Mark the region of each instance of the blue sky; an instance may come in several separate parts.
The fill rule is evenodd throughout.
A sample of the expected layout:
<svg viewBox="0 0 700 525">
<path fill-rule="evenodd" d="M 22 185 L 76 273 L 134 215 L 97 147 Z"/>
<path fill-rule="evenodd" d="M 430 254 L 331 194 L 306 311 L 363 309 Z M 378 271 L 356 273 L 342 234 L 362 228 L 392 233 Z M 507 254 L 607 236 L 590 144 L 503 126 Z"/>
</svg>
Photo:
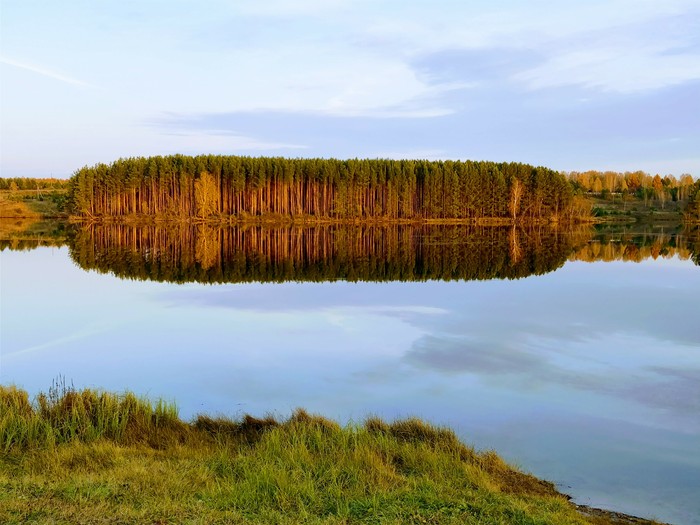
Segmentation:
<svg viewBox="0 0 700 525">
<path fill-rule="evenodd" d="M 0 173 L 4 176 L 68 176 L 80 166 L 138 155 L 210 153 L 304 157 L 373 157 L 522 161 L 562 170 L 609 169 L 700 175 L 700 2 L 696 0 L 477 1 L 433 0 L 429 2 L 358 0 L 123 1 L 119 2 L 2 0 L 0 15 Z"/>
</svg>

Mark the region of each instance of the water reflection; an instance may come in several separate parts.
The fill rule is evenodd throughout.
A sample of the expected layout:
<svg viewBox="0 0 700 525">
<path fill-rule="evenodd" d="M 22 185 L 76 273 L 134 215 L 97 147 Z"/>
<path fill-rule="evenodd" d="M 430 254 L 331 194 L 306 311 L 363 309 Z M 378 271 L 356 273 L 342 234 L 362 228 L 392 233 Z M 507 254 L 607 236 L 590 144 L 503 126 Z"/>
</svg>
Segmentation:
<svg viewBox="0 0 700 525">
<path fill-rule="evenodd" d="M 57 247 L 64 246 L 67 242 L 68 234 L 73 231 L 73 227 L 66 221 L 45 220 L 25 219 L 27 218 L 15 219 L 0 218 L 0 251 L 7 249 L 17 251 L 32 250 L 42 246 Z"/>
<path fill-rule="evenodd" d="M 289 281 L 327 281 L 331 280 L 374 281 L 470 280 L 500 278 L 516 278 L 549 272 L 561 266 L 572 249 L 572 237 L 549 229 L 477 228 L 463 225 L 435 226 L 394 225 L 390 226 L 357 225 L 271 228 L 253 227 L 215 228 L 203 225 L 162 228 L 158 226 L 94 225 L 80 230 L 71 247 L 71 256 L 82 268 L 110 272 L 121 277 L 173 282 L 198 282 L 215 283 Z"/>
<path fill-rule="evenodd" d="M 594 261 L 641 261 L 648 258 L 666 257 L 691 258 L 700 265 L 700 236 L 697 231 L 686 230 L 680 233 L 628 232 L 598 232 L 593 228 L 563 229 L 539 226 L 527 229 L 511 227 L 477 227 L 465 225 L 345 225 L 266 227 L 255 226 L 222 228 L 205 225 L 156 225 L 92 224 L 77 229 L 68 242 L 71 257 L 82 269 L 110 273 L 121 278 L 181 283 L 187 282 L 220 283 L 304 281 L 400 281 L 512 279 L 544 274 L 560 268 L 567 260 Z M 0 247 L 16 250 L 56 244 L 56 239 L 15 239 L 0 241 Z"/>
<path fill-rule="evenodd" d="M 614 228 L 602 227 L 595 231 L 594 237 L 587 243 L 576 250 L 568 259 L 592 262 L 599 261 L 609 262 L 619 260 L 633 262 L 640 262 L 646 259 L 669 258 L 676 257 L 683 260 L 691 259 L 694 263 L 700 265 L 700 227 L 671 228 L 670 231 L 658 230 L 648 226 L 636 229 L 618 230 Z"/>
</svg>

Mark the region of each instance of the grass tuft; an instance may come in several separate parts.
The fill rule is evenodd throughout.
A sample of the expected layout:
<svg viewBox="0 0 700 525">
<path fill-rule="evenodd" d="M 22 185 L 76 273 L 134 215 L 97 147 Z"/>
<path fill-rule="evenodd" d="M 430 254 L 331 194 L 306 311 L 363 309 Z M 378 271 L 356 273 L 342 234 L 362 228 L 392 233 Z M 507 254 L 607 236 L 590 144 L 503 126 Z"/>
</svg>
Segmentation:
<svg viewBox="0 0 700 525">
<path fill-rule="evenodd" d="M 176 405 L 160 401 L 154 404 L 131 393 L 117 394 L 87 389 L 80 391 L 58 379 L 46 393 L 40 393 L 32 403 L 27 394 L 13 386 L 0 386 L 0 449 L 5 450 L 50 447 L 75 440 L 89 442 L 103 438 L 126 444 L 144 442 L 155 447 L 162 447 L 171 442 L 183 442 L 190 431 L 189 426 L 179 420 Z"/>
<path fill-rule="evenodd" d="M 253 444 L 257 442 L 265 432 L 280 425 L 275 418 L 269 416 L 261 419 L 249 415 L 245 415 L 242 420 L 238 421 L 224 417 L 214 418 L 204 415 L 198 415 L 194 423 L 194 428 L 218 439 L 237 439 L 248 444 Z"/>
</svg>

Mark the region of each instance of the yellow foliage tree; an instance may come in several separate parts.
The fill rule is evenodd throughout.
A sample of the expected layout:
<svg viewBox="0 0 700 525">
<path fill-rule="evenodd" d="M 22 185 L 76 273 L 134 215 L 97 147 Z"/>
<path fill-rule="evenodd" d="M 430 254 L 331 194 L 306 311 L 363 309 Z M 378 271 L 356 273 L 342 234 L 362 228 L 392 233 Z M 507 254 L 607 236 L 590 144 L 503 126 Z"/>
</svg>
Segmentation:
<svg viewBox="0 0 700 525">
<path fill-rule="evenodd" d="M 196 216 L 202 218 L 206 218 L 218 212 L 218 203 L 219 189 L 215 178 L 209 172 L 202 172 L 199 177 L 195 181 L 195 202 Z"/>
</svg>

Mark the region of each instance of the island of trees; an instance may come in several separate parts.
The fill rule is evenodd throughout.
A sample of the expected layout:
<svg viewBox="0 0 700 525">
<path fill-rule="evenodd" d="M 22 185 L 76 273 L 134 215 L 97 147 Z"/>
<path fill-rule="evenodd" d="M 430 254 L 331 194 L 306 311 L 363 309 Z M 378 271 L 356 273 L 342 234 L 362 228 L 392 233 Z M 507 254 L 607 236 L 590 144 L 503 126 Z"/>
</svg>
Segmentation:
<svg viewBox="0 0 700 525">
<path fill-rule="evenodd" d="M 700 183 L 689 174 L 660 176 L 638 171 L 617 172 L 607 171 L 561 172 L 520 163 L 501 163 L 482 161 L 445 161 L 369 159 L 300 159 L 205 155 L 196 157 L 177 155 L 165 157 L 131 158 L 80 169 L 70 179 L 0 178 L 0 217 L 64 217 L 69 215 L 82 220 L 139 220 L 179 222 L 374 222 L 452 222 L 484 224 L 602 221 L 621 220 L 621 214 L 631 217 L 626 220 L 681 220 L 700 224 Z"/>
<path fill-rule="evenodd" d="M 206 155 L 194 157 L 176 155 L 164 157 L 131 158 L 79 169 L 71 179 L 70 196 L 74 215 L 85 218 L 119 218 L 145 216 L 163 219 L 186 220 L 192 219 L 303 218 L 314 220 L 453 220 L 466 221 L 499 220 L 513 222 L 571 222 L 589 216 L 591 206 L 577 205 L 572 185 L 564 175 L 550 169 L 523 164 L 468 161 L 300 159 Z"/>
</svg>

